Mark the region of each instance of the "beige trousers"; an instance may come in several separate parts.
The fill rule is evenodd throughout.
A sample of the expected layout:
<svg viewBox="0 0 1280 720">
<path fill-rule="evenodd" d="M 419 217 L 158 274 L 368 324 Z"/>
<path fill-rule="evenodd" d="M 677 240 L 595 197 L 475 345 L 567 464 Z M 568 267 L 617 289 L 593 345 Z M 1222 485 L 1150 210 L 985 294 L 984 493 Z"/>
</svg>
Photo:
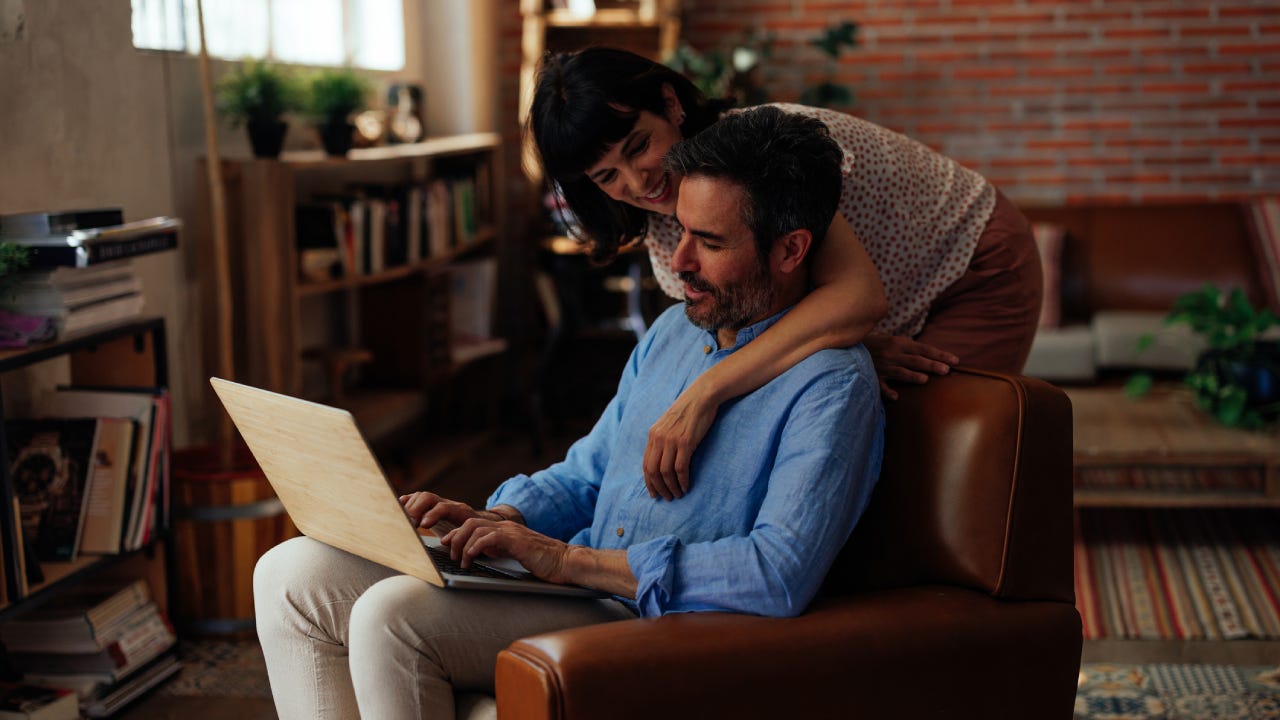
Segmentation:
<svg viewBox="0 0 1280 720">
<path fill-rule="evenodd" d="M 620 602 L 469 590 L 445 590 L 302 536 L 278 545 L 259 559 L 254 576 L 255 614 L 276 708 L 281 720 L 366 717 L 383 720 L 455 717 L 454 692 L 493 694 L 495 660 L 499 651 L 521 637 L 568 628 L 632 618 L 634 614 Z"/>
</svg>

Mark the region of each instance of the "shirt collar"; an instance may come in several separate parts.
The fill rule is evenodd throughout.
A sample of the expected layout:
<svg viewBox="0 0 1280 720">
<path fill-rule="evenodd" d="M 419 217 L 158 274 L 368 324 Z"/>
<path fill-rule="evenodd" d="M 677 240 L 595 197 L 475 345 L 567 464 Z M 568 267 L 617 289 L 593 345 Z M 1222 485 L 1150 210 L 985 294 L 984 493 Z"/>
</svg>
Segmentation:
<svg viewBox="0 0 1280 720">
<path fill-rule="evenodd" d="M 775 314 L 758 322 L 740 329 L 737 333 L 734 346 L 726 350 L 730 352 L 735 351 L 758 336 L 769 328 L 790 311 L 793 306 L 789 306 Z M 711 347 L 718 347 L 718 339 L 715 331 L 703 331 L 710 339 Z M 727 349 L 719 348 L 720 352 Z"/>
</svg>

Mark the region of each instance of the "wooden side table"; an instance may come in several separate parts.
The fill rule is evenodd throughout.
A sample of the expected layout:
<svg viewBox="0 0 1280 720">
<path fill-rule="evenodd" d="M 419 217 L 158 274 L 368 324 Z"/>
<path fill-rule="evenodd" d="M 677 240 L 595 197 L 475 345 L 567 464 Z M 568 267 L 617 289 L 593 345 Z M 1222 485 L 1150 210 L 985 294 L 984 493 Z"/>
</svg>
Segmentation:
<svg viewBox="0 0 1280 720">
<path fill-rule="evenodd" d="M 1157 387 L 1147 396 L 1136 400 L 1126 397 L 1121 388 L 1066 388 L 1073 406 L 1075 491 L 1076 507 L 1280 507 L 1280 431 L 1247 431 L 1224 427 L 1194 407 L 1189 390 L 1178 387 Z"/>
</svg>

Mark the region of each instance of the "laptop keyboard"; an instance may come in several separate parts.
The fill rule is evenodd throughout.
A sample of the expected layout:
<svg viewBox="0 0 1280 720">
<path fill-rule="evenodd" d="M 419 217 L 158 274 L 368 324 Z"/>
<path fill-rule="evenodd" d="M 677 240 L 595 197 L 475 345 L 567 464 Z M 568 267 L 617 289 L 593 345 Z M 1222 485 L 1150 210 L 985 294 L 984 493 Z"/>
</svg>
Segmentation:
<svg viewBox="0 0 1280 720">
<path fill-rule="evenodd" d="M 425 546 L 438 570 L 444 573 L 463 576 L 480 577 L 499 579 L 524 579 L 529 576 L 523 573 L 505 572 L 478 564 L 474 562 L 468 567 L 463 567 L 450 557 L 450 551 L 442 547 Z"/>
</svg>

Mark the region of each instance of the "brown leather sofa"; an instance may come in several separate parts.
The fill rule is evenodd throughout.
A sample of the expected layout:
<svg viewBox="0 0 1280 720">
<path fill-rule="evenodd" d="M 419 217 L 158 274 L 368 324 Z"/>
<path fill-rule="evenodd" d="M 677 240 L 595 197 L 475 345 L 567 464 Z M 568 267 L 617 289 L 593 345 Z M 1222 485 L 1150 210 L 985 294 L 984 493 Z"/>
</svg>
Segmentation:
<svg viewBox="0 0 1280 720">
<path fill-rule="evenodd" d="M 1082 644 L 1081 622 L 1072 600 L 1071 409 L 1065 394 L 1043 381 L 960 369 L 927 385 L 903 389 L 900 400 L 889 404 L 884 471 L 868 510 L 830 575 L 822 596 L 800 618 L 778 619 L 715 613 L 675 615 L 592 626 L 521 639 L 501 653 L 497 662 L 496 696 L 501 719 L 836 718 L 1071 718 Z"/>
<path fill-rule="evenodd" d="M 1101 375 L 1125 374 L 1134 369 L 1182 371 L 1191 367 L 1204 344 L 1185 327 L 1167 327 L 1163 321 L 1177 297 L 1210 283 L 1220 288 L 1240 287 L 1255 306 L 1267 305 L 1269 300 L 1262 259 L 1258 254 L 1247 204 L 1228 202 L 1199 202 L 1195 203 L 1099 204 L 1046 207 L 1022 207 L 1029 220 L 1060 228 L 1064 234 L 1058 260 L 1046 259 L 1046 289 L 1058 292 L 1045 298 L 1047 307 L 1059 306 L 1060 327 L 1042 328 L 1036 338 L 1023 373 L 1060 382 L 1089 383 Z M 1139 338 L 1151 334 L 1156 342 L 1141 354 L 1136 351 Z"/>
</svg>

